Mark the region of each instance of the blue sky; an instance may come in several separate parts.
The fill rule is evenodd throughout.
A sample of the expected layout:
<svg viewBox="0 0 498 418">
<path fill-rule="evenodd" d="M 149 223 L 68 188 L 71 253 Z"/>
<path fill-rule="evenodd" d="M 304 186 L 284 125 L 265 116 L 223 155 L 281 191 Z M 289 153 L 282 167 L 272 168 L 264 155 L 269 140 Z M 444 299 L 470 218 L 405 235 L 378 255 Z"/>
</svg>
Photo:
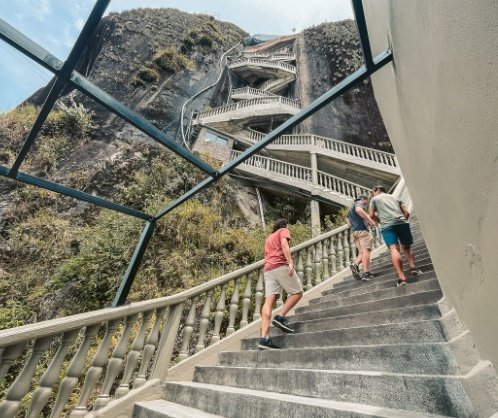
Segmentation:
<svg viewBox="0 0 498 418">
<path fill-rule="evenodd" d="M 352 13 L 350 0 L 222 0 L 112 0 L 107 11 L 121 11 L 141 7 L 173 7 L 187 12 L 206 13 L 219 19 L 232 22 L 252 34 L 263 34 L 284 35 L 292 33 L 294 28 L 298 32 L 315 24 L 352 18 Z M 61 60 L 65 60 L 96 0 L 0 0 L 0 17 L 25 35 L 29 37 Z M 10 110 L 24 100 L 50 80 L 51 74 L 0 40 L 0 112 Z"/>
</svg>

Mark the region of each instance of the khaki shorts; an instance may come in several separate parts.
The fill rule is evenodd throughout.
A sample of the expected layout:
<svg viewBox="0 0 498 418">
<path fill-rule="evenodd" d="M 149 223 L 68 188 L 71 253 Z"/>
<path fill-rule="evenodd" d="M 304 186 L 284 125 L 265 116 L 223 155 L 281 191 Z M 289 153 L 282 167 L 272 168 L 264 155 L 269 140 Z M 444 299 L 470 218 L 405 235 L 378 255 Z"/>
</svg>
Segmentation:
<svg viewBox="0 0 498 418">
<path fill-rule="evenodd" d="M 283 288 L 288 295 L 296 294 L 302 292 L 302 288 L 301 286 L 299 277 L 295 271 L 294 272 L 293 276 L 289 276 L 288 271 L 288 266 L 286 265 L 271 270 L 266 272 L 264 272 L 265 288 L 266 295 L 276 294 L 280 294 Z"/>
<path fill-rule="evenodd" d="M 372 234 L 368 231 L 367 230 L 364 230 L 360 231 L 356 231 L 352 233 L 352 239 L 354 244 L 357 248 L 360 253 L 364 250 L 369 250 L 372 248 L 373 238 Z"/>
</svg>

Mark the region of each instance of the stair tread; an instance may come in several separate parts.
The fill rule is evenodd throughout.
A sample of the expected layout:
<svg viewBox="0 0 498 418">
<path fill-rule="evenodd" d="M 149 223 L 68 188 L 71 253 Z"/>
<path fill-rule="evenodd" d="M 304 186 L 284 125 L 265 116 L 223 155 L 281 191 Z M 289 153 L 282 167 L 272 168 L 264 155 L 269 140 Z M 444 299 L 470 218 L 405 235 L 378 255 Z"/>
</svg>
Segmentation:
<svg viewBox="0 0 498 418">
<path fill-rule="evenodd" d="M 208 413 L 201 410 L 182 405 L 164 400 L 153 400 L 155 401 L 139 402 L 136 403 L 139 409 L 146 410 L 148 417 L 150 412 L 154 412 L 156 417 L 160 414 L 167 413 L 166 417 L 171 418 L 190 418 L 194 417 L 199 418 L 224 418 L 221 416 Z M 134 411 L 134 418 L 138 411 Z"/>
</svg>

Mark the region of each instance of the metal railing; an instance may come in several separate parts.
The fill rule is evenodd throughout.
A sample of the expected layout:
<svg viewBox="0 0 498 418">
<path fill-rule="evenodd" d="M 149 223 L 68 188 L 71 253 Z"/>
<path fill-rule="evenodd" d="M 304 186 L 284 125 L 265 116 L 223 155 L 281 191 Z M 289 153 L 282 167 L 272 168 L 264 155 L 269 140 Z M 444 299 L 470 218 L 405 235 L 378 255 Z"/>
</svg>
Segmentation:
<svg viewBox="0 0 498 418">
<path fill-rule="evenodd" d="M 238 95 L 245 94 L 257 96 L 273 97 L 277 97 L 277 95 L 273 94 L 273 93 L 258 89 L 249 87 L 245 87 L 241 88 L 233 89 L 231 91 L 231 97 Z"/>
</svg>

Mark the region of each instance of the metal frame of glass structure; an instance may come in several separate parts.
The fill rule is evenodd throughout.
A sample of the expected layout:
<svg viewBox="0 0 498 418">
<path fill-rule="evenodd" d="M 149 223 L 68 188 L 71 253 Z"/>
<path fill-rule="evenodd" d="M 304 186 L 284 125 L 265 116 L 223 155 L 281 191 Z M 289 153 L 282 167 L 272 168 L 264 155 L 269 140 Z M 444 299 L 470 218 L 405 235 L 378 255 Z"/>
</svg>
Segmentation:
<svg viewBox="0 0 498 418">
<path fill-rule="evenodd" d="M 362 0 L 352 0 L 352 4 L 364 58 L 363 66 L 263 138 L 221 169 L 217 170 L 206 163 L 187 149 L 181 146 L 147 121 L 105 92 L 74 70 L 78 60 L 85 49 L 111 0 L 97 0 L 85 24 L 66 61 L 61 61 L 0 18 L 0 38 L 7 43 L 55 75 L 55 81 L 12 167 L 0 166 L 0 175 L 123 213 L 147 221 L 112 305 L 116 307 L 125 303 L 158 219 L 162 217 L 232 171 L 239 165 L 311 115 L 392 61 L 393 53 L 389 48 L 373 58 L 370 46 Z M 19 171 L 30 149 L 34 143 L 43 125 L 64 87 L 68 84 L 94 100 L 130 124 L 206 173 L 207 177 L 189 191 L 165 208 L 154 215 L 147 214 L 68 187 L 33 176 Z"/>
</svg>

